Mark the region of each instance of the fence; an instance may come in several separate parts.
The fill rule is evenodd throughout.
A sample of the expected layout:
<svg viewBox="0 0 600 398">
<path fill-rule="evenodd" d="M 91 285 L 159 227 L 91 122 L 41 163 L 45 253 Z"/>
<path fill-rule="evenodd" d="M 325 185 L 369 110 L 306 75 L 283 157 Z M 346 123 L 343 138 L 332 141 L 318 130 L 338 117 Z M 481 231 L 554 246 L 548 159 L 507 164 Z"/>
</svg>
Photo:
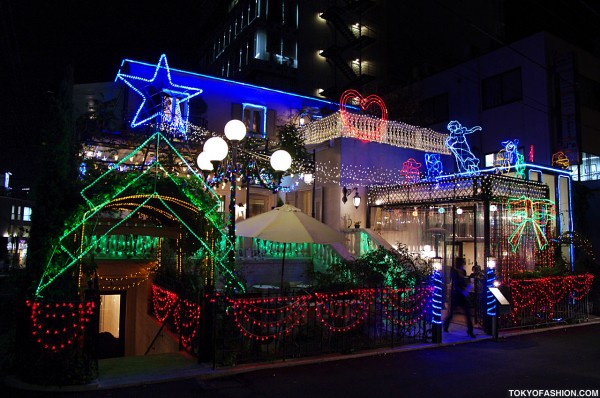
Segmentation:
<svg viewBox="0 0 600 398">
<path fill-rule="evenodd" d="M 505 292 L 512 306 L 512 312 L 499 318 L 499 329 L 523 328 L 562 323 L 573 323 L 587 321 L 589 317 L 589 306 L 588 297 L 593 279 L 591 274 L 560 276 L 523 280 L 514 280 L 509 283 Z"/>
<path fill-rule="evenodd" d="M 215 350 L 215 366 L 224 366 L 313 356 L 336 353 L 349 353 L 357 351 L 427 341 L 431 335 L 431 301 L 432 289 L 428 286 L 406 289 L 358 289 L 329 293 L 302 293 L 290 296 L 246 295 L 232 298 L 218 297 L 215 308 L 216 329 Z"/>
</svg>

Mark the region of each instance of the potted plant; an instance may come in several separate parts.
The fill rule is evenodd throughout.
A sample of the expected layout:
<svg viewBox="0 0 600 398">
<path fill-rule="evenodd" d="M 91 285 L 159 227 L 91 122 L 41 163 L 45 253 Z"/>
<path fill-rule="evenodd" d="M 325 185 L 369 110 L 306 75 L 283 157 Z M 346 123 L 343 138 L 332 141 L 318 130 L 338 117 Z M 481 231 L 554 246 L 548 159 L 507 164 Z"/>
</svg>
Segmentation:
<svg viewBox="0 0 600 398">
<path fill-rule="evenodd" d="M 356 229 L 360 228 L 361 222 L 362 221 L 356 221 L 355 223 L 354 221 L 354 226 Z"/>
</svg>

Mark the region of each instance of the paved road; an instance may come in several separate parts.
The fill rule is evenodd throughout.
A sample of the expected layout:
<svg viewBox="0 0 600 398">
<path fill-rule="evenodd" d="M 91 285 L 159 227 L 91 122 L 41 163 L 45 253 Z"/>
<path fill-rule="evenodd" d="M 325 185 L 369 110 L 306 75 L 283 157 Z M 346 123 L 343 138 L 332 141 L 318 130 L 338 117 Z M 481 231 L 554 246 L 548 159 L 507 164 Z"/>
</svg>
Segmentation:
<svg viewBox="0 0 600 398">
<path fill-rule="evenodd" d="M 184 398 L 188 397 L 231 398 L 274 397 L 278 398 L 397 397 L 508 397 L 510 389 L 589 389 L 600 390 L 600 324 L 565 328 L 559 328 L 544 332 L 515 336 L 497 341 L 486 340 L 473 343 L 317 364 L 256 371 L 220 379 L 206 380 L 193 379 L 124 389 L 78 393 L 31 394 L 26 396 L 55 397 L 161 397 Z M 11 396 L 25 396 L 22 391 L 11 390 Z"/>
</svg>

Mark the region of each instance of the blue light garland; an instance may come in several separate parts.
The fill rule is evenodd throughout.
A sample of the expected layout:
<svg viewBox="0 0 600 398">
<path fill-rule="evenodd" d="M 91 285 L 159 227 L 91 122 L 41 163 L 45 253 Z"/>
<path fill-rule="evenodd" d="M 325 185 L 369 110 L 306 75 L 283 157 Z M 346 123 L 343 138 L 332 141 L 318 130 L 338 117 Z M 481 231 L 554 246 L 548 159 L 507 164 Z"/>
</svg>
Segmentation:
<svg viewBox="0 0 600 398">
<path fill-rule="evenodd" d="M 432 324 L 442 325 L 442 305 L 443 307 L 442 298 L 442 276 L 440 271 L 434 270 L 432 278 L 433 280 L 433 288 L 434 288 L 432 300 Z"/>
<path fill-rule="evenodd" d="M 496 281 L 496 277 L 495 273 L 493 269 L 488 269 L 486 277 L 486 285 L 488 289 L 486 291 L 486 311 L 487 315 L 492 316 L 496 316 L 496 301 L 495 297 L 492 293 L 489 288 L 494 287 L 494 282 Z"/>
</svg>

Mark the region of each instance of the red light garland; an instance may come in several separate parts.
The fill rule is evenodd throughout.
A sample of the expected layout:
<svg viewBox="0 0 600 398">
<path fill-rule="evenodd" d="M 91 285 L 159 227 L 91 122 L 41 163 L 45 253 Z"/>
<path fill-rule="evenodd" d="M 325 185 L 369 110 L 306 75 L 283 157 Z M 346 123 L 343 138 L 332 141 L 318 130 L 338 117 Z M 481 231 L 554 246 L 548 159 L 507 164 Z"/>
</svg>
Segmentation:
<svg viewBox="0 0 600 398">
<path fill-rule="evenodd" d="M 159 287 L 155 285 L 152 285 L 152 295 L 154 315 L 160 323 L 164 323 L 169 314 L 173 307 L 178 301 L 178 296 L 174 293 L 168 290 Z"/>
<path fill-rule="evenodd" d="M 227 298 L 228 303 L 231 305 L 234 320 L 239 330 L 243 336 L 262 342 L 269 342 L 274 339 L 288 334 L 306 318 L 306 314 L 309 306 L 308 301 L 311 295 L 300 295 L 302 296 L 245 299 L 235 299 Z"/>
<path fill-rule="evenodd" d="M 381 142 L 382 138 L 387 131 L 388 119 L 388 112 L 384 101 L 378 96 L 374 94 L 364 97 L 356 90 L 350 89 L 343 92 L 340 99 L 340 114 L 344 125 L 351 135 L 359 139 L 366 141 L 372 141 Z M 379 119 L 374 118 L 368 123 L 364 123 L 362 131 L 358 129 L 355 123 L 351 121 L 350 113 L 347 108 L 347 104 L 357 106 L 363 111 L 379 112 L 381 115 Z M 352 103 L 354 100 L 355 104 Z"/>
<path fill-rule="evenodd" d="M 316 303 L 315 309 L 317 318 L 332 332 L 346 332 L 355 328 L 363 322 L 367 315 L 367 310 L 374 300 L 375 293 L 375 289 L 359 289 L 335 293 L 315 293 Z"/>
<path fill-rule="evenodd" d="M 393 324 L 399 326 L 410 326 L 424 319 L 430 308 L 433 291 L 433 287 L 429 286 L 425 287 L 396 289 L 383 289 L 382 301 L 385 317 Z"/>
<path fill-rule="evenodd" d="M 168 290 L 152 284 L 153 314 L 159 322 L 164 323 L 172 312 L 172 318 L 174 323 L 175 329 L 180 336 L 182 344 L 187 348 L 191 348 L 192 342 L 197 334 L 198 324 L 200 320 L 200 305 L 185 299 L 181 299 L 178 295 Z"/>
<path fill-rule="evenodd" d="M 582 274 L 580 275 L 558 276 L 535 279 L 515 280 L 511 280 L 509 284 L 513 307 L 510 315 L 513 321 L 516 322 L 516 318 L 525 310 L 537 307 L 552 317 L 554 311 L 553 307 L 562 300 L 568 298 L 579 301 L 589 293 L 593 280 L 594 276 L 590 274 Z"/>
<path fill-rule="evenodd" d="M 85 329 L 85 325 L 93 314 L 95 305 L 93 301 L 72 303 L 74 302 L 48 303 L 43 303 L 34 301 L 26 300 L 26 305 L 31 308 L 31 313 L 32 333 L 37 343 L 44 348 L 54 352 L 60 351 L 70 345 L 74 344 L 84 333 Z"/>
</svg>

